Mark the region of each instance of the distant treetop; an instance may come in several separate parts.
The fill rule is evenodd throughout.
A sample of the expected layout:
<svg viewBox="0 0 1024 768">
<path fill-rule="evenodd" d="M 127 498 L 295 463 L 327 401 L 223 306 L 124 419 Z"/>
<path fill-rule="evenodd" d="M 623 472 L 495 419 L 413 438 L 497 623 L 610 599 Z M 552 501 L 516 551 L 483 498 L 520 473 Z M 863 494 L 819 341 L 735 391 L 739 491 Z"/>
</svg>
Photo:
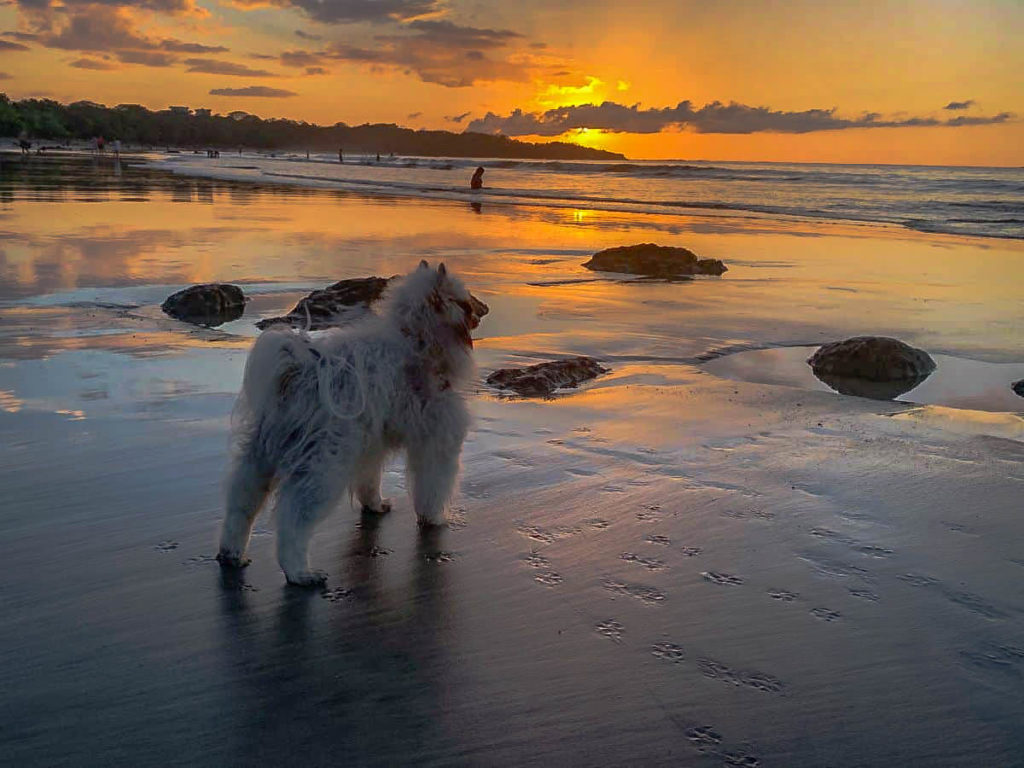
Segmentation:
<svg viewBox="0 0 1024 768">
<path fill-rule="evenodd" d="M 333 151 L 343 147 L 348 152 L 372 152 L 427 156 L 584 160 L 589 159 L 625 159 L 623 155 L 564 142 L 534 143 L 515 140 L 505 136 L 476 133 L 456 133 L 438 130 L 414 130 L 393 124 L 366 124 L 352 127 L 340 121 L 331 127 L 280 118 L 263 119 L 242 111 L 234 111 L 226 115 L 212 115 L 208 109 L 177 106 L 156 112 L 136 104 L 125 104 L 109 107 L 89 101 L 78 101 L 67 105 L 48 99 L 27 99 L 12 101 L 4 94 L 0 94 L 0 136 L 50 140 L 89 139 L 97 136 L 150 146 L 221 147 L 246 147 L 266 149 L 301 149 Z"/>
</svg>

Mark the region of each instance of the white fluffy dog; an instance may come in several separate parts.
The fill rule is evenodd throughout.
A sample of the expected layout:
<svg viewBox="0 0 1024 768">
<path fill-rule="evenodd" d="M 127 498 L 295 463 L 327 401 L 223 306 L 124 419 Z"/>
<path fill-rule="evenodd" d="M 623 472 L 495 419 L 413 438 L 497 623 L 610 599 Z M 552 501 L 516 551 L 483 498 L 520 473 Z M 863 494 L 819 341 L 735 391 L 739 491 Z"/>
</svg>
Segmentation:
<svg viewBox="0 0 1024 768">
<path fill-rule="evenodd" d="M 226 503 L 218 559 L 223 565 L 238 567 L 248 564 L 245 554 L 253 522 L 268 494 L 277 487 L 277 557 L 289 583 L 304 585 L 322 584 L 327 574 L 309 569 L 307 550 L 316 525 L 330 513 L 347 489 L 368 511 L 383 512 L 389 508 L 380 495 L 381 470 L 388 455 L 403 448 L 407 454 L 407 477 L 416 514 L 421 525 L 439 525 L 455 485 L 461 449 L 470 422 L 462 390 L 473 374 L 471 331 L 488 311 L 442 264 L 433 270 L 424 260 L 415 271 L 390 285 L 378 312 L 345 328 L 333 329 L 318 338 L 288 329 L 269 329 L 261 335 L 248 356 L 242 388 L 234 411 L 233 436 L 236 449 L 227 482 Z"/>
</svg>

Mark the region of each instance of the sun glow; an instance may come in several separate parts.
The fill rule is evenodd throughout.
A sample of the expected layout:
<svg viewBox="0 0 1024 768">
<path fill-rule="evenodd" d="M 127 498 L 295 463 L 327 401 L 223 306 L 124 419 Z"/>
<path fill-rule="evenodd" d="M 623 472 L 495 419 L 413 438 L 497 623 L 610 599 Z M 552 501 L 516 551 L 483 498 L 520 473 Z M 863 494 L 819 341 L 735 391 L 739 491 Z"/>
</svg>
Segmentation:
<svg viewBox="0 0 1024 768">
<path fill-rule="evenodd" d="M 537 106 L 543 109 L 550 109 L 589 103 L 595 103 L 602 100 L 607 91 L 607 84 L 602 80 L 593 76 L 586 76 L 586 85 L 565 85 L 549 84 L 545 86 L 542 82 L 538 82 L 538 89 L 544 88 L 535 99 Z"/>
</svg>

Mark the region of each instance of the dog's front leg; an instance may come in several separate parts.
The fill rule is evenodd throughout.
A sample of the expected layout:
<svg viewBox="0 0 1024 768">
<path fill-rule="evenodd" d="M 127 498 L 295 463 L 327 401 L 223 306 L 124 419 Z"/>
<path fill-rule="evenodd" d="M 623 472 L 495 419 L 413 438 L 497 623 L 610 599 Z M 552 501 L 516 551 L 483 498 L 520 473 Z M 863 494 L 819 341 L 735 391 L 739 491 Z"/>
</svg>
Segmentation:
<svg viewBox="0 0 1024 768">
<path fill-rule="evenodd" d="M 418 521 L 422 526 L 434 526 L 443 524 L 445 507 L 452 497 L 459 468 L 459 457 L 461 450 L 461 440 L 457 442 L 427 442 L 409 447 L 408 455 L 408 480 Z"/>
</svg>

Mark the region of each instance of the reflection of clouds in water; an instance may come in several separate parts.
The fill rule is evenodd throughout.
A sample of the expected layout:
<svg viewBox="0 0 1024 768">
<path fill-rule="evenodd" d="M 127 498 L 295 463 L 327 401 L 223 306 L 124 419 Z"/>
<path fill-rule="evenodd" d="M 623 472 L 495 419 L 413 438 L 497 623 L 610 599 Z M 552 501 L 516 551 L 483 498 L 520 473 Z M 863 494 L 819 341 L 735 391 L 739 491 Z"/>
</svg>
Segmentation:
<svg viewBox="0 0 1024 768">
<path fill-rule="evenodd" d="M 0 390 L 0 410 L 9 413 L 18 413 L 25 404 L 23 400 L 17 397 L 13 391 Z"/>
</svg>

